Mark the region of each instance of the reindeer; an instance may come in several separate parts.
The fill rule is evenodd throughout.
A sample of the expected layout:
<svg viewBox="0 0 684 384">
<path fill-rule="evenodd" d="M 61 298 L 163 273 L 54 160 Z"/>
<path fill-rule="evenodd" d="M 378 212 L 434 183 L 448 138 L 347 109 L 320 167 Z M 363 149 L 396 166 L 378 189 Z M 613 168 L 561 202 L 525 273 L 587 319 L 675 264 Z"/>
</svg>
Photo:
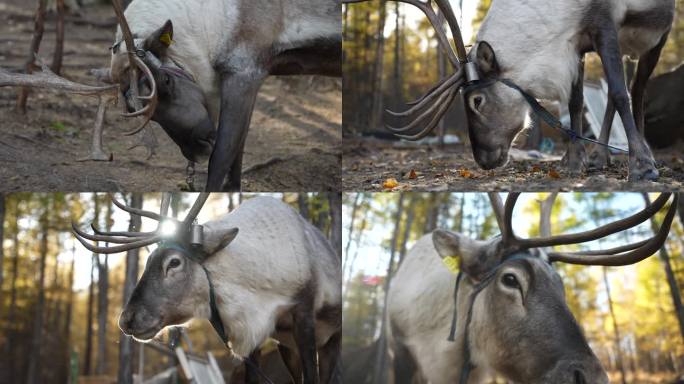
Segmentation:
<svg viewBox="0 0 684 384">
<path fill-rule="evenodd" d="M 136 133 L 151 119 L 159 123 L 180 148 L 185 157 L 192 162 L 209 159 L 209 171 L 206 189 L 211 192 L 222 189 L 239 190 L 244 146 L 257 94 L 264 79 L 270 75 L 316 75 L 341 76 L 341 6 L 338 0 L 220 0 L 200 1 L 164 0 L 139 0 L 131 3 L 124 13 L 130 25 L 130 31 L 120 29 L 112 50 L 111 79 L 120 85 L 132 114 L 145 116 L 144 124 L 128 134 Z M 137 110 L 135 95 L 130 93 L 127 72 L 131 68 L 128 51 L 135 51 L 154 74 L 152 78 L 139 78 L 141 88 L 150 90 L 149 103 L 141 110 Z"/>
<path fill-rule="evenodd" d="M 664 207 L 672 194 L 664 193 L 641 211 L 631 216 L 585 232 L 536 238 L 518 238 L 513 230 L 512 216 L 519 193 L 510 193 L 504 206 L 496 193 L 490 195 L 502 235 L 481 242 L 448 230 L 437 230 L 419 239 L 400 266 L 388 290 L 388 343 L 392 360 L 402 362 L 394 365 L 396 383 L 410 383 L 414 373 L 432 383 L 480 383 L 491 371 L 515 383 L 556 383 L 563 384 L 608 383 L 607 375 L 592 351 L 567 305 L 561 278 L 551 265 L 555 262 L 588 265 L 616 266 L 634 264 L 654 254 L 665 242 L 676 211 L 678 196 L 674 198 L 657 233 L 650 239 L 610 249 L 591 251 L 565 252 L 547 251 L 543 248 L 592 241 L 627 229 L 648 220 Z M 453 272 L 459 273 L 455 280 Z"/>
<path fill-rule="evenodd" d="M 303 373 L 303 383 L 322 383 L 337 382 L 341 335 L 341 262 L 325 237 L 287 205 L 270 197 L 259 197 L 248 200 L 231 212 L 202 225 L 192 224 L 209 195 L 203 192 L 197 199 L 183 221 L 176 221 L 177 229 L 173 235 L 166 235 L 160 230 L 162 222 L 175 220 L 166 216 L 171 194 L 164 194 L 159 214 L 127 206 L 112 198 L 114 204 L 133 215 L 143 216 L 159 221 L 158 230 L 151 232 L 103 232 L 93 226 L 94 234 L 88 234 L 73 223 L 74 235 L 86 248 L 95 253 L 117 253 L 158 243 L 158 247 L 148 258 L 144 272 L 119 318 L 119 326 L 124 333 L 140 340 L 151 339 L 167 326 L 183 324 L 193 318 L 209 319 L 215 330 L 234 355 L 246 359 L 249 382 L 255 383 L 260 372 L 256 366 L 260 345 L 271 336 L 280 342 L 280 349 L 294 380 L 299 383 Z M 121 245 L 106 247 L 94 246 L 90 241 L 102 241 Z"/>
<path fill-rule="evenodd" d="M 569 105 L 571 119 L 571 136 L 582 136 L 584 55 L 596 51 L 601 59 L 609 90 L 609 100 L 600 141 L 607 144 L 609 131 L 616 109 L 622 119 L 629 142 L 629 181 L 657 180 L 659 174 L 651 151 L 643 137 L 644 116 L 643 101 L 646 84 L 656 65 L 671 28 L 674 15 L 675 0 L 595 0 L 557 1 L 533 0 L 522 2 L 514 0 L 497 0 L 493 2 L 482 24 L 472 49 L 467 54 L 452 8 L 447 0 L 435 0 L 437 7 L 445 17 L 455 41 L 456 50 L 452 47 L 432 6 L 432 0 L 396 0 L 414 5 L 427 15 L 448 58 L 457 71 L 439 83 L 405 112 L 392 114 L 399 117 L 410 117 L 413 121 L 404 127 L 387 127 L 405 139 L 415 140 L 427 136 L 437 124 L 463 85 L 464 92 L 470 139 L 475 161 L 487 171 L 507 164 L 509 148 L 523 129 L 526 117 L 532 108 L 536 113 L 550 115 L 540 111 L 536 99 L 558 100 Z M 587 158 L 583 144 L 574 138 L 568 142 L 563 164 L 574 174 L 582 172 L 587 167 Z M 624 54 L 640 58 L 632 92 L 632 112 L 621 60 Z M 608 148 L 595 146 L 590 156 L 592 167 L 604 167 L 608 161 Z M 426 120 L 427 124 L 415 135 L 406 134 Z M 352 3 L 367 0 L 347 0 Z"/>
</svg>

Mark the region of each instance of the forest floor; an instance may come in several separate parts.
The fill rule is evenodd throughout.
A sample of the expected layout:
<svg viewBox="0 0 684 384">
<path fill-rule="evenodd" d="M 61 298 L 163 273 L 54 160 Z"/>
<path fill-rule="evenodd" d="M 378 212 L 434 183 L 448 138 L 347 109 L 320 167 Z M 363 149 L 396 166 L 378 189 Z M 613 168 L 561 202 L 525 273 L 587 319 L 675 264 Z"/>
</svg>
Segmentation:
<svg viewBox="0 0 684 384">
<path fill-rule="evenodd" d="M 138 136 L 126 137 L 120 133 L 133 129 L 140 121 L 120 116 L 121 106 L 110 107 L 107 113 L 103 139 L 105 152 L 112 152 L 112 160 L 107 162 L 77 161 L 88 154 L 97 106 L 96 98 L 60 94 L 50 91 L 36 90 L 31 93 L 26 116 L 14 112 L 16 89 L 0 87 L 0 182 L 4 191 L 38 190 L 43 191 L 143 191 L 176 190 L 185 188 L 186 162 L 178 148 L 157 124 L 149 124 L 158 142 L 155 155 L 148 160 L 145 148 L 127 149 L 141 141 Z M 242 188 L 246 191 L 319 191 L 339 188 L 341 155 L 338 143 L 341 138 L 341 82 L 337 79 L 317 77 L 268 78 L 259 94 L 247 141 L 243 166 Z M 108 67 L 116 20 L 110 6 L 101 5 L 83 8 L 81 17 L 67 16 L 63 75 L 78 82 L 93 84 L 96 80 L 86 73 L 89 69 Z M 2 0 L 0 6 L 0 67 L 13 71 L 21 69 L 26 59 L 33 31 L 33 16 L 37 2 L 20 0 Z M 49 13 L 39 56 L 50 64 L 55 40 L 55 16 Z M 195 188 L 202 188 L 206 179 L 206 164 L 197 165 Z"/>
<path fill-rule="evenodd" d="M 419 145 L 403 142 L 375 139 L 345 138 L 343 147 L 342 182 L 345 190 L 381 191 L 385 190 L 410 191 L 546 191 L 551 190 L 598 191 L 630 190 L 634 191 L 681 190 L 684 182 L 684 145 L 680 144 L 668 149 L 653 151 L 659 164 L 660 179 L 656 182 L 647 181 L 631 183 L 627 181 L 627 156 L 613 156 L 613 165 L 609 169 L 588 171 L 580 176 L 571 176 L 560 164 L 564 146 L 560 146 L 554 153 L 543 160 L 531 159 L 523 151 L 515 150 L 518 159 L 511 160 L 505 167 L 489 171 L 482 170 L 475 162 L 469 146 L 462 144 L 447 145 L 443 148 L 427 145 Z"/>
</svg>

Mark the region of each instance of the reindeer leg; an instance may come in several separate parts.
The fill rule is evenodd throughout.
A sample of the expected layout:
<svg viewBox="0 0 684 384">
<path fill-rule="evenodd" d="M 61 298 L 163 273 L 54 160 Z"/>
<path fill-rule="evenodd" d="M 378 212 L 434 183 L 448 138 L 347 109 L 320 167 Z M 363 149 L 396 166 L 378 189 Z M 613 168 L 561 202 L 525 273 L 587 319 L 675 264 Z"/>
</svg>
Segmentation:
<svg viewBox="0 0 684 384">
<path fill-rule="evenodd" d="M 624 71 L 622 63 L 617 31 L 612 23 L 600 23 L 594 41 L 595 47 L 601 59 L 609 90 L 609 96 L 612 100 L 625 128 L 629 146 L 629 181 L 649 180 L 656 181 L 659 175 L 651 150 L 638 130 L 630 106 L 630 99 L 624 79 Z"/>
<path fill-rule="evenodd" d="M 294 336 L 301 362 L 303 374 L 303 384 L 319 384 L 319 377 L 317 371 L 317 357 L 314 313 L 313 306 L 313 299 L 310 295 L 306 294 L 303 301 L 296 305 L 293 310 L 293 314 Z"/>
<path fill-rule="evenodd" d="M 593 144 L 589 157 L 589 169 L 602 169 L 610 165 L 610 153 L 608 147 Z M 610 135 L 615 114 L 615 106 L 612 98 L 608 97 L 605 115 L 602 124 L 599 140 L 601 143 L 608 144 Z"/>
<path fill-rule="evenodd" d="M 294 384 L 300 384 L 301 380 L 302 373 L 300 368 L 297 354 L 292 350 L 286 346 L 282 344 L 278 344 L 278 349 L 282 359 L 289 373 Z"/>
<path fill-rule="evenodd" d="M 573 85 L 569 103 L 569 107 L 571 122 L 571 128 L 577 134 L 581 136 L 582 132 L 584 103 L 583 92 L 584 64 L 584 58 L 582 57 L 578 66 L 578 73 L 577 78 Z M 562 160 L 562 163 L 572 175 L 579 175 L 586 169 L 586 155 L 584 146 L 581 141 L 572 139 L 567 142 L 566 153 Z"/>
<path fill-rule="evenodd" d="M 264 73 L 247 72 L 243 73 L 226 73 L 222 80 L 220 120 L 215 145 L 209 161 L 208 177 L 206 191 L 219 191 L 225 189 L 239 192 L 242 153 L 258 91 L 265 77 Z M 226 178 L 230 173 L 231 179 L 225 184 Z"/>
<path fill-rule="evenodd" d="M 320 383 L 323 384 L 342 383 L 341 372 L 341 359 L 340 355 L 341 339 L 341 330 L 333 335 L 323 347 L 319 349 L 319 369 Z"/>
<path fill-rule="evenodd" d="M 648 80 L 656 66 L 663 48 L 667 40 L 669 33 L 664 34 L 658 44 L 640 57 L 634 82 L 632 88 L 632 106 L 634 114 L 634 118 L 639 132 L 642 136 L 644 133 L 644 96 Z"/>
<path fill-rule="evenodd" d="M 261 354 L 261 350 L 258 346 L 249 356 L 250 361 L 255 365 L 245 364 L 245 384 L 259 384 L 259 374 L 256 368 L 258 367 Z"/>
</svg>

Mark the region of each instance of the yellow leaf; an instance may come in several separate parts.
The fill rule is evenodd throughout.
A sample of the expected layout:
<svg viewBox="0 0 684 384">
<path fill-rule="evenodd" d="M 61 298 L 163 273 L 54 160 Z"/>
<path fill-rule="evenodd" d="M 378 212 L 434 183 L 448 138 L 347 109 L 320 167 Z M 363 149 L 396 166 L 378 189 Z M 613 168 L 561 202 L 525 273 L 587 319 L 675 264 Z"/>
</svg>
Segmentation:
<svg viewBox="0 0 684 384">
<path fill-rule="evenodd" d="M 387 178 L 389 179 L 385 180 L 383 184 L 383 188 L 387 189 L 391 189 L 396 188 L 399 184 L 395 178 Z"/>
</svg>

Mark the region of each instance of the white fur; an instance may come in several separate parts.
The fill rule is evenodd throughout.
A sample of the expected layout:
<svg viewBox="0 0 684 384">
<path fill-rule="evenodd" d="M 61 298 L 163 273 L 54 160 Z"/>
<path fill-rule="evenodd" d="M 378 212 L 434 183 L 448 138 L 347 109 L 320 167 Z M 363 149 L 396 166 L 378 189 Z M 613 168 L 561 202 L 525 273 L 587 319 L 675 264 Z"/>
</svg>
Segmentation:
<svg viewBox="0 0 684 384">
<path fill-rule="evenodd" d="M 339 258 L 326 242 L 316 235 L 317 230 L 310 224 L 304 221 L 292 208 L 280 201 L 266 197 L 257 197 L 246 201 L 234 211 L 217 220 L 204 224 L 207 244 L 211 246 L 217 242 L 216 235 L 221 229 L 238 227 L 239 232 L 236 238 L 226 247 L 209 258 L 204 264 L 211 274 L 217 298 L 217 302 L 222 319 L 230 333 L 232 350 L 239 356 L 246 356 L 274 333 L 276 321 L 283 316 L 288 316 L 287 312 L 293 305 L 295 296 L 305 288 L 307 283 L 315 281 L 314 311 L 328 305 L 341 305 L 341 268 Z M 317 344 L 324 345 L 335 330 L 317 324 Z M 205 309 L 198 314 L 206 318 L 209 312 Z"/>
<path fill-rule="evenodd" d="M 430 233 L 421 238 L 407 255 L 393 278 L 388 293 L 388 316 L 391 322 L 401 329 L 401 334 L 406 336 L 400 341 L 410 349 L 422 373 L 430 384 L 446 384 L 458 382 L 461 367 L 457 365 L 462 352 L 459 341 L 462 337 L 461 331 L 457 336 L 457 342 L 447 342 L 453 311 L 453 288 L 455 278 L 441 262 L 432 242 L 432 237 Z M 387 330 L 391 344 L 396 341 L 390 326 Z"/>
<path fill-rule="evenodd" d="M 229 55 L 250 69 L 255 71 L 254 54 L 258 48 L 253 41 L 238 41 L 236 37 L 241 20 L 240 10 L 246 0 L 135 0 L 127 7 L 125 14 L 132 31 L 143 39 L 159 28 L 168 20 L 172 20 L 174 28 L 174 41 L 169 50 L 169 55 L 172 60 L 179 64 L 193 76 L 207 97 L 209 112 L 216 124 L 219 116 L 220 94 L 219 82 L 220 76 L 215 67 L 222 55 Z M 335 6 L 334 0 L 270 0 L 279 2 L 280 13 L 276 15 L 263 14 L 263 19 L 254 20 L 255 24 L 261 26 L 269 41 L 259 41 L 258 45 L 270 46 L 276 43 L 295 46 L 298 42 L 341 34 L 341 22 L 339 18 L 332 18 L 330 12 L 324 12 L 325 8 Z M 113 57 L 112 62 L 120 60 L 126 49 L 122 48 L 117 58 Z M 120 40 L 122 35 L 118 29 L 116 39 Z M 283 26 L 275 29 L 274 24 Z"/>
<path fill-rule="evenodd" d="M 583 16 L 587 7 L 595 0 L 494 0 L 477 36 L 477 41 L 486 41 L 491 44 L 503 71 L 503 76 L 511 79 L 539 99 L 558 100 L 565 103 L 569 100 L 572 85 L 578 74 L 578 55 L 575 49 Z M 638 56 L 654 46 L 664 31 L 633 30 L 624 28 L 619 31 L 622 53 Z M 616 27 L 620 25 L 628 11 L 643 11 L 660 6 L 669 0 L 605 0 L 611 3 L 613 21 Z"/>
</svg>

